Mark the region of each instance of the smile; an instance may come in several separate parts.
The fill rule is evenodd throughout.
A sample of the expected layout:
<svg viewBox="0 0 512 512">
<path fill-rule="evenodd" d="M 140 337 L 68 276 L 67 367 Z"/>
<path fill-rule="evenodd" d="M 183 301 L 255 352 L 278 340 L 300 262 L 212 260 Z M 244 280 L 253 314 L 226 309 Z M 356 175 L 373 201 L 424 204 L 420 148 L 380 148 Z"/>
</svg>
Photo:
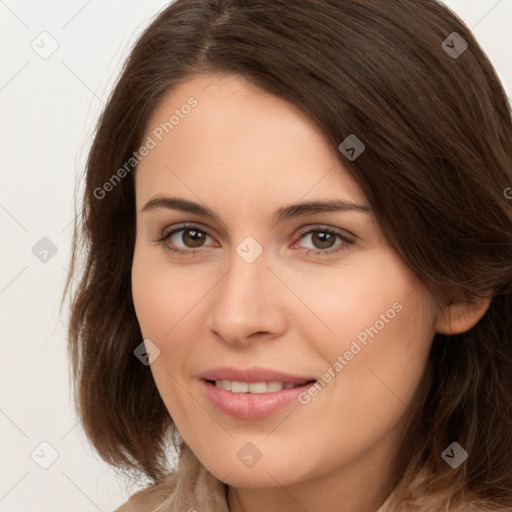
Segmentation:
<svg viewBox="0 0 512 512">
<path fill-rule="evenodd" d="M 308 381 L 304 383 L 293 383 L 280 381 L 258 382 L 251 382 L 223 380 L 209 380 L 201 379 L 202 392 L 213 406 L 222 413 L 242 420 L 256 420 L 263 419 L 281 411 L 297 403 L 300 394 L 307 391 L 316 381 Z M 230 391 L 224 387 L 231 387 Z"/>
</svg>

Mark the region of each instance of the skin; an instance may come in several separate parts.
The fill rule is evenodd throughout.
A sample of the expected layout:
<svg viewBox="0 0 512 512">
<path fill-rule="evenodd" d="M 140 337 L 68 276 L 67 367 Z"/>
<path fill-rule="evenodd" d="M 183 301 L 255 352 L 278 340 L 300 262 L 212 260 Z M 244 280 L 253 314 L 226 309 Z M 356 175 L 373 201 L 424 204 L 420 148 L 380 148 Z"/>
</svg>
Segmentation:
<svg viewBox="0 0 512 512">
<path fill-rule="evenodd" d="M 463 332 L 476 323 L 487 309 L 488 302 L 470 306 L 455 302 L 440 308 L 427 289 L 384 238 L 371 211 L 319 212 L 275 222 L 271 214 L 282 206 L 304 201 L 340 199 L 368 207 L 367 201 L 350 176 L 339 153 L 298 107 L 267 93 L 234 74 L 194 76 L 171 91 L 149 121 L 146 136 L 193 95 L 199 103 L 140 163 L 135 174 L 137 219 L 137 232 L 132 273 L 133 300 L 143 336 L 157 345 L 161 355 L 150 365 L 158 390 L 181 435 L 208 470 L 229 485 L 229 504 L 231 512 L 341 510 L 356 512 L 375 512 L 390 492 L 394 474 L 391 463 L 403 430 L 407 411 L 421 378 L 435 332 Z M 216 366 L 261 366 L 319 379 L 346 352 L 357 335 L 377 321 L 396 302 L 403 307 L 307 405 L 297 403 L 263 420 L 241 420 L 220 412 L 202 392 L 198 375 Z M 142 212 L 143 205 L 156 196 L 171 196 L 206 205 L 219 219 L 162 207 Z M 250 235 L 264 251 L 249 264 L 235 250 Z M 236 456 L 247 442 L 254 443 L 263 457 L 249 469 Z M 158 239 L 184 222 L 192 223 L 208 234 L 198 242 L 189 231 L 181 231 L 162 243 Z M 352 238 L 352 245 L 335 236 L 329 246 L 321 236 L 325 227 Z M 191 252 L 177 255 L 165 248 L 174 246 Z"/>
</svg>

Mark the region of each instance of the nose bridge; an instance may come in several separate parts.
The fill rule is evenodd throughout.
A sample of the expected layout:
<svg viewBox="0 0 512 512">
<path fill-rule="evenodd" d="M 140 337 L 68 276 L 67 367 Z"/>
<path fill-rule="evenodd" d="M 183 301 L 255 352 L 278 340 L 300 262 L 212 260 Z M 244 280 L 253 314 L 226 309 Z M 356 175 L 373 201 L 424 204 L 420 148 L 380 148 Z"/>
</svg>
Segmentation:
<svg viewBox="0 0 512 512">
<path fill-rule="evenodd" d="M 243 250 L 248 247 L 242 242 L 231 259 L 229 270 L 217 287 L 213 298 L 208 321 L 210 329 L 227 342 L 234 344 L 244 344 L 253 333 L 264 333 L 272 337 L 282 332 L 285 327 L 285 319 L 276 288 L 275 277 L 267 267 L 267 261 L 264 254 L 260 253 L 257 257 L 246 258 Z"/>
</svg>

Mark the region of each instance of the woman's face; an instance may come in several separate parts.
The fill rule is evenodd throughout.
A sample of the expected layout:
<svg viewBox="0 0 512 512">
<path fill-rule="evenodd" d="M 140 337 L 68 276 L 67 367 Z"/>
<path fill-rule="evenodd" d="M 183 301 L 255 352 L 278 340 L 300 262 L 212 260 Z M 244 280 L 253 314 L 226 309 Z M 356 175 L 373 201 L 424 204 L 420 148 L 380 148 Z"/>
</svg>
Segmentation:
<svg viewBox="0 0 512 512">
<path fill-rule="evenodd" d="M 344 155 L 330 147 L 321 133 L 297 107 L 263 91 L 235 75 L 197 76 L 176 88 L 152 115 L 144 140 L 150 148 L 136 171 L 137 234 L 132 272 L 133 300 L 143 335 L 161 351 L 150 367 L 160 394 L 181 435 L 202 462 L 218 478 L 236 487 L 254 488 L 292 485 L 323 477 L 363 474 L 368 482 L 389 470 L 411 401 L 421 379 L 436 326 L 438 309 L 425 287 L 384 238 L 367 201 L 344 167 Z"/>
</svg>

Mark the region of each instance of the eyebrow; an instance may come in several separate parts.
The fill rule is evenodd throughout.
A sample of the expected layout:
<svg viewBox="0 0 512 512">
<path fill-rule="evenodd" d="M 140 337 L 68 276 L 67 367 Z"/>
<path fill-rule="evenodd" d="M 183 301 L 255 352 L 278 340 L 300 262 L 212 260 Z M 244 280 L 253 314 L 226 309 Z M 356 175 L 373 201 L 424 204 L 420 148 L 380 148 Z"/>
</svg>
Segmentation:
<svg viewBox="0 0 512 512">
<path fill-rule="evenodd" d="M 317 213 L 354 211 L 368 213 L 372 211 L 372 207 L 365 205 L 361 205 L 341 199 L 335 199 L 324 201 L 308 201 L 284 206 L 279 208 L 273 212 L 272 218 L 275 223 L 279 223 L 293 218 L 310 215 Z M 200 215 L 214 220 L 222 224 L 224 224 L 218 215 L 206 206 L 185 199 L 179 198 L 158 196 L 151 199 L 142 207 L 141 212 L 146 212 L 161 208 L 177 210 Z"/>
</svg>

